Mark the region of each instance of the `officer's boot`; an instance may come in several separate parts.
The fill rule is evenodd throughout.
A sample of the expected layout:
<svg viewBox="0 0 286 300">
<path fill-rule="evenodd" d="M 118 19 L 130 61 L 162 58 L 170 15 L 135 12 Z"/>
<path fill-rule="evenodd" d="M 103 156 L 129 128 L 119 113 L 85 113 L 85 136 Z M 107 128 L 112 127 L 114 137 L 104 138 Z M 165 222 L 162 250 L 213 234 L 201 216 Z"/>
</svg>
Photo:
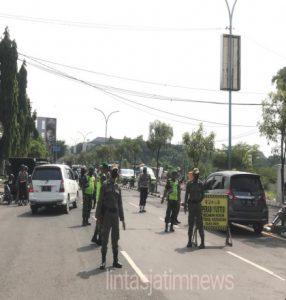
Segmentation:
<svg viewBox="0 0 286 300">
<path fill-rule="evenodd" d="M 118 253 L 119 252 L 115 251 L 113 253 L 113 267 L 116 268 L 122 268 L 122 265 L 123 264 L 119 263 L 118 258 Z"/>
<path fill-rule="evenodd" d="M 192 235 L 190 235 L 189 238 L 187 246 L 189 248 L 193 247 L 192 246 Z"/>
<path fill-rule="evenodd" d="M 101 270 L 104 270 L 106 266 L 106 254 L 102 254 L 102 261 L 100 267 Z"/>
<path fill-rule="evenodd" d="M 165 232 L 168 232 L 168 223 L 165 223 Z"/>
<path fill-rule="evenodd" d="M 89 219 L 87 216 L 86 221 L 86 225 L 91 225 L 91 224 L 88 219 Z"/>
<path fill-rule="evenodd" d="M 200 249 L 204 249 L 205 248 L 204 237 L 203 235 L 201 238 L 201 244 L 199 246 Z"/>
<path fill-rule="evenodd" d="M 86 222 L 86 218 L 83 218 L 82 221 L 82 226 L 86 226 L 87 225 Z"/>
<path fill-rule="evenodd" d="M 170 230 L 170 232 L 174 232 L 175 231 L 173 227 L 173 223 L 171 223 Z"/>
</svg>

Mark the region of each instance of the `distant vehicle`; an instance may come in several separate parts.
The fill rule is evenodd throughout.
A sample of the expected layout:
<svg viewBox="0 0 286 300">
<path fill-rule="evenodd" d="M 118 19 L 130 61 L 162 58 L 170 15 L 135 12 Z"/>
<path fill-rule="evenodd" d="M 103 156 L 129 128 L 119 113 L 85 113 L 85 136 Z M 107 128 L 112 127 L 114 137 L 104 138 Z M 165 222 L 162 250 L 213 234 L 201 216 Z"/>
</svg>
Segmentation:
<svg viewBox="0 0 286 300">
<path fill-rule="evenodd" d="M 210 174 L 205 181 L 204 185 L 205 193 L 212 195 L 227 195 L 229 202 L 229 221 L 232 222 L 248 225 L 252 225 L 255 232 L 260 234 L 263 229 L 263 226 L 268 223 L 268 208 L 266 202 L 265 194 L 258 174 L 236 171 L 222 171 Z"/>
<path fill-rule="evenodd" d="M 119 178 L 122 183 L 123 184 L 125 185 L 129 183 L 134 184 L 135 177 L 135 173 L 133 169 L 120 169 L 119 174 Z"/>
<path fill-rule="evenodd" d="M 30 205 L 32 213 L 35 214 L 40 207 L 61 207 L 67 215 L 71 204 L 75 208 L 77 207 L 77 203 L 79 196 L 79 185 L 75 179 L 74 174 L 72 170 L 69 166 L 65 165 L 55 164 L 48 164 L 35 167 L 34 171 L 31 178 L 31 184 L 29 189 L 29 193 Z"/>
</svg>

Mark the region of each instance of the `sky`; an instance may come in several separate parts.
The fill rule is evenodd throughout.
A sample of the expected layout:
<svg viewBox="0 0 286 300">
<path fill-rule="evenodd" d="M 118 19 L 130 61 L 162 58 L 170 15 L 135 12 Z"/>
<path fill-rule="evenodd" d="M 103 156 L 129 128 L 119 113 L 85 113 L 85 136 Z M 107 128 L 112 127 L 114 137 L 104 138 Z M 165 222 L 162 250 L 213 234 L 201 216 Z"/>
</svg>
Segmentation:
<svg viewBox="0 0 286 300">
<path fill-rule="evenodd" d="M 220 149 L 223 145 L 228 145 L 228 92 L 220 90 L 221 35 L 228 32 L 229 18 L 225 0 L 139 0 L 111 0 L 53 1 L 11 0 L 1 3 L 0 22 L 0 29 L 4 30 L 8 25 L 11 38 L 16 40 L 19 54 L 19 67 L 25 57 L 27 63 L 28 77 L 28 95 L 38 116 L 57 118 L 57 138 L 70 145 L 105 135 L 105 122 L 103 114 L 93 108 L 100 109 L 106 116 L 115 111 L 108 120 L 107 135 L 116 138 L 130 137 L 135 138 L 141 134 L 146 141 L 149 131 L 149 124 L 157 119 L 173 127 L 173 144 L 181 143 L 183 133 L 197 130 L 201 121 L 206 134 L 215 133 L 216 147 Z M 241 91 L 231 93 L 233 103 L 260 104 L 275 87 L 271 82 L 272 77 L 286 64 L 285 16 L 286 4 L 285 0 L 237 0 L 233 17 L 233 34 L 241 36 Z M 273 144 L 269 145 L 264 137 L 260 136 L 257 124 L 261 119 L 261 105 L 232 105 L 232 145 L 239 143 L 258 144 L 265 155 L 270 156 Z M 197 103 L 192 100 L 197 100 L 208 103 Z M 209 102 L 221 102 L 225 104 L 213 104 Z M 231 8 L 234 1 L 228 0 Z"/>
</svg>

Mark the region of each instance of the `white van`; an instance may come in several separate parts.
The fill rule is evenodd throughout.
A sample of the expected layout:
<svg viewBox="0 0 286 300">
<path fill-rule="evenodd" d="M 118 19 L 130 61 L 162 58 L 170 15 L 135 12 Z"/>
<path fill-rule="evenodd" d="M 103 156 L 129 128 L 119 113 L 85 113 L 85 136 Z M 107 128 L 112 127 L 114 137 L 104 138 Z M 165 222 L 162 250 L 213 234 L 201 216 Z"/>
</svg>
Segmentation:
<svg viewBox="0 0 286 300">
<path fill-rule="evenodd" d="M 34 170 L 31 179 L 31 183 L 29 189 L 29 197 L 31 210 L 34 215 L 40 207 L 62 207 L 63 211 L 67 214 L 69 213 L 69 209 L 71 204 L 75 209 L 77 207 L 77 203 L 79 196 L 79 186 L 77 182 L 74 177 L 74 173 L 70 167 L 66 165 L 54 164 L 48 164 L 37 166 Z"/>
</svg>

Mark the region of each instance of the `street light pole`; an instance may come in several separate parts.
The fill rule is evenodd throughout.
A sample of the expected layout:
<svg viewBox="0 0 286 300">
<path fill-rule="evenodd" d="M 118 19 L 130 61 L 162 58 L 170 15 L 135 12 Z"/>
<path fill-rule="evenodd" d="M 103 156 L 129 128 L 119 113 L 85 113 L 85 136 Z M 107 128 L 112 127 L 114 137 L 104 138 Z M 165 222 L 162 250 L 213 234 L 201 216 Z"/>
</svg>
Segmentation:
<svg viewBox="0 0 286 300">
<path fill-rule="evenodd" d="M 233 76 L 232 55 L 232 22 L 234 10 L 237 0 L 235 0 L 231 9 L 228 3 L 228 0 L 225 0 L 227 6 L 229 17 L 229 33 L 230 37 L 229 38 L 229 47 L 228 64 L 229 70 L 228 74 L 229 102 L 229 135 L 228 156 L 228 169 L 230 170 L 232 166 L 232 152 L 231 154 L 232 148 L 232 82 Z"/>
<path fill-rule="evenodd" d="M 99 109 L 94 107 L 94 109 L 100 112 L 101 112 L 104 117 L 105 121 L 105 143 L 106 145 L 107 137 L 107 129 L 108 121 L 111 115 L 120 111 L 113 111 L 106 116 L 104 112 L 103 111 Z"/>
<path fill-rule="evenodd" d="M 93 132 L 89 132 L 85 134 L 84 134 L 80 131 L 77 132 L 82 135 L 83 139 L 83 143 L 82 152 L 85 152 L 86 148 L 84 151 L 84 146 L 86 142 L 86 137 Z"/>
</svg>

